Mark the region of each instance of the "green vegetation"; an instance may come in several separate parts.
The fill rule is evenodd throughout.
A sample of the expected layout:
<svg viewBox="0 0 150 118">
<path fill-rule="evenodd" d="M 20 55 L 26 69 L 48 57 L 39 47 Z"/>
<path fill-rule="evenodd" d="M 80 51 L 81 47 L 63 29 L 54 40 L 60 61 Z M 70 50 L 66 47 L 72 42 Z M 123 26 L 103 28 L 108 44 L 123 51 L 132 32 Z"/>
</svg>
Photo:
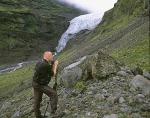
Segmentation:
<svg viewBox="0 0 150 118">
<path fill-rule="evenodd" d="M 133 46 L 129 48 L 125 48 L 120 50 L 121 49 L 114 51 L 115 52 L 111 55 L 113 56 L 120 61 L 127 65 L 131 67 L 133 67 L 137 65 L 141 67 L 143 68 L 141 69 L 147 69 L 145 70 L 150 71 L 150 64 L 149 49 L 149 41 L 146 37 L 146 39 L 143 39 L 143 41 L 140 41 L 138 42 Z"/>
<path fill-rule="evenodd" d="M 31 10 L 30 9 L 26 7 L 18 8 L 13 8 L 0 6 L 0 12 L 3 12 L 11 14 L 16 13 L 30 13 Z"/>
<path fill-rule="evenodd" d="M 15 92 L 17 92 L 17 91 L 22 89 L 26 86 L 23 84 L 27 84 L 29 85 L 25 85 L 29 87 L 31 83 L 27 83 L 25 83 L 29 81 L 30 82 L 31 79 L 32 81 L 33 71 L 33 65 L 26 67 L 22 69 L 20 69 L 16 71 L 11 73 L 5 74 L 0 75 L 0 91 L 1 95 L 0 97 L 3 97 L 8 95 L 8 96 Z"/>
<path fill-rule="evenodd" d="M 29 89 L 25 89 L 18 93 L 16 94 L 18 95 L 14 95 L 13 98 L 13 99 L 17 100 L 19 98 L 20 102 L 25 101 L 23 100 L 28 99 L 32 97 L 33 96 L 31 90 L 32 92 L 32 88 L 27 88 Z M 18 102 L 19 101 L 17 101 L 17 102 Z"/>
<path fill-rule="evenodd" d="M 116 16 L 125 14 L 128 15 L 138 15 L 142 13 L 144 9 L 144 2 L 147 0 L 120 0 L 120 2 L 118 2 L 117 6 L 118 4 L 118 6 L 116 10 L 115 9 L 115 14 Z"/>
<path fill-rule="evenodd" d="M 86 85 L 85 85 L 84 81 L 81 81 L 77 83 L 74 88 L 82 92 L 83 91 L 87 89 Z"/>
</svg>

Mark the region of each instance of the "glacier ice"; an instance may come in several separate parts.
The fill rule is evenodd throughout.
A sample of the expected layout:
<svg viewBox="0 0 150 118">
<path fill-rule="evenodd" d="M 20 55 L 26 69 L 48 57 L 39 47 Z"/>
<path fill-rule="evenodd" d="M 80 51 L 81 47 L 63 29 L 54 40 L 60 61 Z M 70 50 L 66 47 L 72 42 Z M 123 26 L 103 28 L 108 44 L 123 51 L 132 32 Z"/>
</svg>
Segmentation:
<svg viewBox="0 0 150 118">
<path fill-rule="evenodd" d="M 76 17 L 70 21 L 70 24 L 67 30 L 65 31 L 67 32 L 64 32 L 60 39 L 58 43 L 58 47 L 57 45 L 56 50 L 58 53 L 62 51 L 65 47 L 68 41 L 73 38 L 76 34 L 83 30 L 91 30 L 95 29 L 97 25 L 101 22 L 101 17 L 103 16 L 99 13 L 93 13 L 91 14 L 81 15 L 77 17 Z"/>
</svg>

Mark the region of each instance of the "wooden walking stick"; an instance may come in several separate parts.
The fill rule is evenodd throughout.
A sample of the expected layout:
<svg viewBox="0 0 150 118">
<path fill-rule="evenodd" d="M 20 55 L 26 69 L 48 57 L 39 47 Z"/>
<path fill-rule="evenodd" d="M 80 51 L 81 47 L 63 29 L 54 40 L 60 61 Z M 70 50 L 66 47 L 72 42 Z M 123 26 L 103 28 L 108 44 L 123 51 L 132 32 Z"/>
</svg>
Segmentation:
<svg viewBox="0 0 150 118">
<path fill-rule="evenodd" d="M 44 113 L 44 117 L 46 117 L 46 113 L 50 102 L 48 100 L 47 105 Z"/>
</svg>

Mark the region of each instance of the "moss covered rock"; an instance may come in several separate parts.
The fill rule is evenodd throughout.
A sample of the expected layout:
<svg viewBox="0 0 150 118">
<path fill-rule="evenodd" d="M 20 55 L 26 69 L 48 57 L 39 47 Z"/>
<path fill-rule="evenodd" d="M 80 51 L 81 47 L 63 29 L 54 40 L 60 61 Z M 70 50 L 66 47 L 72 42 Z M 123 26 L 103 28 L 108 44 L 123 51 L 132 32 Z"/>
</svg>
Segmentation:
<svg viewBox="0 0 150 118">
<path fill-rule="evenodd" d="M 113 58 L 106 54 L 100 51 L 98 53 L 91 55 L 89 55 L 80 59 L 80 60 L 66 67 L 62 70 L 60 78 L 63 85 L 68 88 L 74 87 L 77 83 L 78 82 L 82 80 L 95 79 L 106 79 L 112 75 L 117 73 L 120 69 L 119 65 Z"/>
</svg>

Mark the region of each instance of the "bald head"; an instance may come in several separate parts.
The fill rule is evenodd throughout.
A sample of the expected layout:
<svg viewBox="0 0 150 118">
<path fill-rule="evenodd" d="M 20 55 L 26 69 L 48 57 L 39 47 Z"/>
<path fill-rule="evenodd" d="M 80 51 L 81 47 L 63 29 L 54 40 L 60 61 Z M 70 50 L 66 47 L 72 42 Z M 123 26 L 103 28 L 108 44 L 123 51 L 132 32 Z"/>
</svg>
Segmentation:
<svg viewBox="0 0 150 118">
<path fill-rule="evenodd" d="M 44 51 L 43 59 L 47 60 L 49 63 L 49 61 L 53 61 L 53 56 L 52 52 L 48 51 L 46 51 L 45 53 Z"/>
</svg>

